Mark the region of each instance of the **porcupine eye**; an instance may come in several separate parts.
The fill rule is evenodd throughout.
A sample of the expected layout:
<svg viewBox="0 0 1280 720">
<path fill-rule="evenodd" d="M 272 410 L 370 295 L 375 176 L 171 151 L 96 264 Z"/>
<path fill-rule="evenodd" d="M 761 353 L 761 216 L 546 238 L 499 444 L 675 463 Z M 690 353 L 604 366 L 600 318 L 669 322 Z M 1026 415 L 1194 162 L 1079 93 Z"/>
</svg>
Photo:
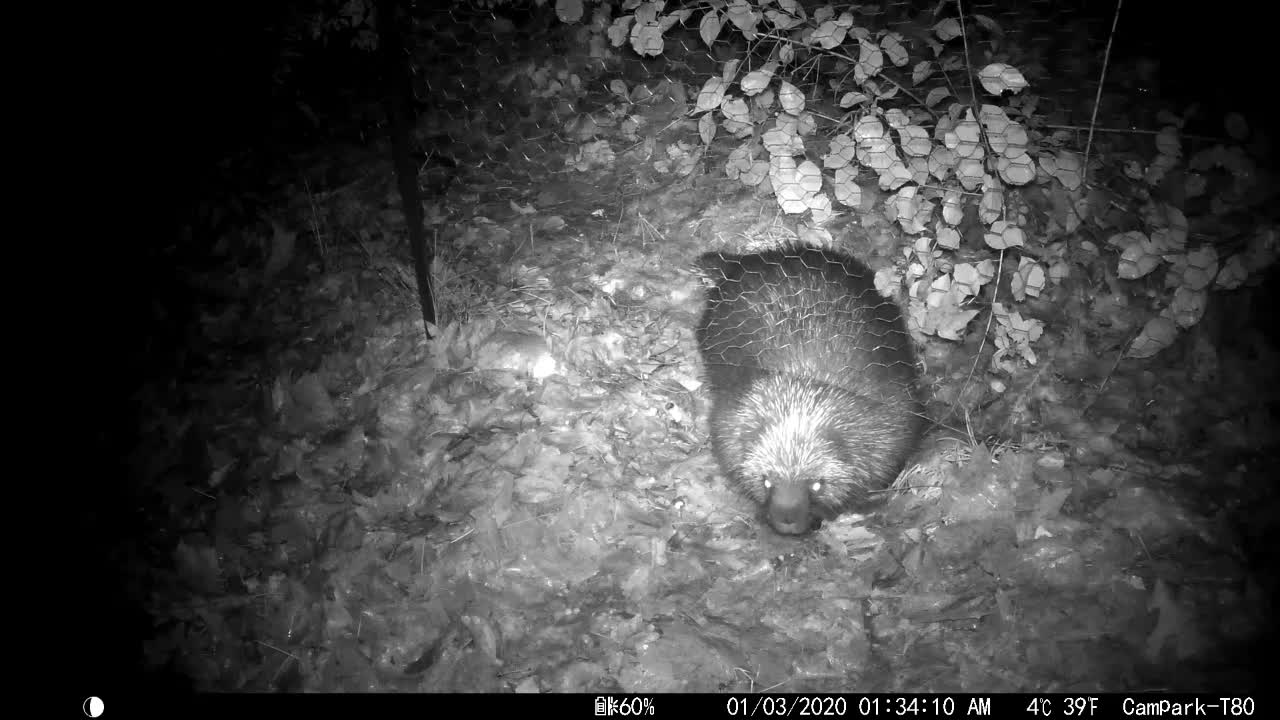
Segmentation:
<svg viewBox="0 0 1280 720">
<path fill-rule="evenodd" d="M 821 491 L 822 487 L 822 482 L 819 480 L 815 480 L 810 486 L 810 492 L 815 495 Z"/>
<path fill-rule="evenodd" d="M 761 480 L 763 487 L 767 490 L 771 490 L 773 483 L 769 480 L 767 476 L 761 476 Z"/>
</svg>

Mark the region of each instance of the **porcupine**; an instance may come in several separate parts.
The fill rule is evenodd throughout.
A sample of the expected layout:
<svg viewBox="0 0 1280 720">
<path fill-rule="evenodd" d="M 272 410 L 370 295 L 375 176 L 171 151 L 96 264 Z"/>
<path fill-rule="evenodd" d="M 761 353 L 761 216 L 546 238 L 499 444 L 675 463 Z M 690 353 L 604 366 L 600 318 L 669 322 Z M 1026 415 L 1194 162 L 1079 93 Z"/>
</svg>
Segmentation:
<svg viewBox="0 0 1280 720">
<path fill-rule="evenodd" d="M 870 511 L 913 452 L 923 426 L 915 390 L 917 367 L 899 306 L 876 291 L 871 270 L 853 258 L 833 251 L 798 245 L 745 255 L 703 254 L 700 267 L 712 279 L 705 310 L 696 333 L 712 398 L 710 426 L 713 453 L 732 486 L 759 504 L 768 523 L 781 534 L 802 534 L 846 511 Z"/>
</svg>

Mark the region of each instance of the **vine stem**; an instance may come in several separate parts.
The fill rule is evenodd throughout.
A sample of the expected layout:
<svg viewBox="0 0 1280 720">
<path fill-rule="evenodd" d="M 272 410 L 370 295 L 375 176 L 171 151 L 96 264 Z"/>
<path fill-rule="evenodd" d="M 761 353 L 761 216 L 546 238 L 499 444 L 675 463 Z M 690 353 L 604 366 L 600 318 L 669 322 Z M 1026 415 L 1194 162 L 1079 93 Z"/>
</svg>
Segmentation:
<svg viewBox="0 0 1280 720">
<path fill-rule="evenodd" d="M 1123 5 L 1123 0 L 1117 0 L 1116 7 L 1110 32 L 1108 36 L 1104 58 L 1090 121 L 1089 132 L 1086 142 L 1083 167 L 1084 171 L 1084 178 L 1087 185 L 1088 179 L 1089 163 L 1092 141 L 1095 129 L 1097 116 L 1109 63 L 1110 55 L 1118 22 Z"/>
<path fill-rule="evenodd" d="M 856 59 L 847 54 L 824 48 L 811 42 L 801 41 L 776 35 L 771 33 L 756 33 L 760 37 L 764 37 L 805 47 L 810 49 L 845 61 L 855 65 L 860 62 Z M 936 119 L 937 115 L 925 105 L 924 101 L 900 83 L 883 73 L 878 73 L 875 77 L 883 80 L 894 86 L 897 90 L 911 99 Z"/>
</svg>

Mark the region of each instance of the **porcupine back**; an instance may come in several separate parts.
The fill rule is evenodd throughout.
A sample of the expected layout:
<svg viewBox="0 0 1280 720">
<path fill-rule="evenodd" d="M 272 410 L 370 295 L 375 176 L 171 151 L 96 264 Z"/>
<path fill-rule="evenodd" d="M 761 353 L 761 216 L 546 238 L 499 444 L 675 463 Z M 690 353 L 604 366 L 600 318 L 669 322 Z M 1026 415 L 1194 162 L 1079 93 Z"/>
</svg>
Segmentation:
<svg viewBox="0 0 1280 720">
<path fill-rule="evenodd" d="M 844 254 L 800 245 L 745 255 L 705 254 L 699 262 L 713 282 L 697 335 L 712 396 L 711 435 L 713 451 L 729 482 L 764 508 L 766 518 L 779 533 L 798 534 L 844 511 L 870 509 L 895 478 L 915 446 L 922 426 L 914 390 L 917 366 L 899 306 L 877 293 L 871 269 Z"/>
</svg>

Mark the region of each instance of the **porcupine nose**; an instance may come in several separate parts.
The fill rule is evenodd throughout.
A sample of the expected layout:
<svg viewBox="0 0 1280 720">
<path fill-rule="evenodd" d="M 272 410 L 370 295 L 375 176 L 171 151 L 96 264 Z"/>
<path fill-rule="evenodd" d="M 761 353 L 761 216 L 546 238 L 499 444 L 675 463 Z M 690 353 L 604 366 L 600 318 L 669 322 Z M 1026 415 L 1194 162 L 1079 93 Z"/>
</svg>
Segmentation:
<svg viewBox="0 0 1280 720">
<path fill-rule="evenodd" d="M 784 483 L 772 489 L 767 507 L 767 518 L 770 525 L 780 534 L 793 535 L 803 534 L 809 530 L 811 525 L 808 492 L 804 485 Z"/>
</svg>

